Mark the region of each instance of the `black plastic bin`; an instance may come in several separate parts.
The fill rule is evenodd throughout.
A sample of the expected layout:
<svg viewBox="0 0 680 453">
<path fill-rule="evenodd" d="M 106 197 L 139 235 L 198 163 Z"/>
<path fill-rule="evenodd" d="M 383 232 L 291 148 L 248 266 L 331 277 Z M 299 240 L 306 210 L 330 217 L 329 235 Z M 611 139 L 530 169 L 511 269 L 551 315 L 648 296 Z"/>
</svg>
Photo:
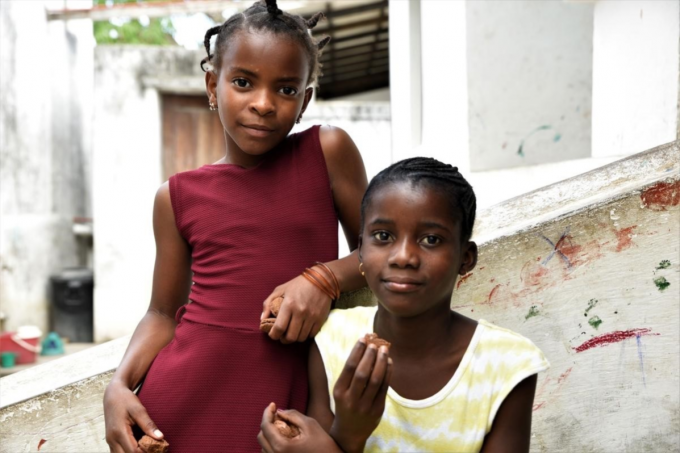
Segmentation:
<svg viewBox="0 0 680 453">
<path fill-rule="evenodd" d="M 64 269 L 61 273 L 51 276 L 50 281 L 52 304 L 50 314 L 50 329 L 71 342 L 93 342 L 93 288 L 94 284 L 93 273 L 90 269 L 82 268 L 73 268 L 71 269 Z"/>
</svg>

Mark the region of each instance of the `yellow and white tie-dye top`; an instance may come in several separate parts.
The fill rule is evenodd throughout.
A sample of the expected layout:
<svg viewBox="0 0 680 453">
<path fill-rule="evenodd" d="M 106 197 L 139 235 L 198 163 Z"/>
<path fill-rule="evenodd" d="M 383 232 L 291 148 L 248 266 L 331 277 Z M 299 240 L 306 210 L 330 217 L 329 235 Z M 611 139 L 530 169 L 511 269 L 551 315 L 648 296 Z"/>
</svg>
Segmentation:
<svg viewBox="0 0 680 453">
<path fill-rule="evenodd" d="M 495 416 L 501 404 L 513 388 L 524 379 L 548 368 L 549 364 L 542 352 L 531 341 L 517 333 L 496 326 L 480 319 L 476 330 L 458 368 L 448 383 L 434 395 L 423 400 L 409 400 L 398 395 L 391 387 L 388 391 L 385 410 L 380 424 L 366 443 L 365 452 L 480 452 L 485 435 L 490 431 Z M 359 307 L 345 310 L 334 310 L 315 339 L 323 360 L 329 387 L 329 395 L 333 395 L 333 388 L 356 341 L 365 334 L 372 332 L 377 307 Z M 335 412 L 334 400 L 330 396 L 331 410 Z"/>
</svg>

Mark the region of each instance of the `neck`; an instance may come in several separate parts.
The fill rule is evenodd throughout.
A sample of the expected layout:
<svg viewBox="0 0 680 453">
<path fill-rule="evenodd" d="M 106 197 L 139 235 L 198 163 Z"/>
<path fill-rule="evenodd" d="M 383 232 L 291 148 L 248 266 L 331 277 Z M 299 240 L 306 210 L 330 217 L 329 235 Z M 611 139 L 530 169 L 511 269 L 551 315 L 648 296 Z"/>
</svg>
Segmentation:
<svg viewBox="0 0 680 453">
<path fill-rule="evenodd" d="M 450 348 L 451 343 L 450 339 L 455 335 L 457 328 L 457 318 L 450 308 L 448 300 L 430 310 L 415 317 L 406 318 L 393 315 L 379 305 L 375 321 L 374 328 L 379 337 L 389 341 L 392 345 L 390 349 L 390 355 L 396 357 L 404 357 L 423 358 Z"/>
</svg>

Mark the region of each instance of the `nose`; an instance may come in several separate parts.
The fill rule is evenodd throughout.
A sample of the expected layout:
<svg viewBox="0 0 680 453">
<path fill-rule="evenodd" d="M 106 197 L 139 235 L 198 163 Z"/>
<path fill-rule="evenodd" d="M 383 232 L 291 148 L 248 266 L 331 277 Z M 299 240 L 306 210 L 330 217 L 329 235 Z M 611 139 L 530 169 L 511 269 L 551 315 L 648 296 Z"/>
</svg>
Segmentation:
<svg viewBox="0 0 680 453">
<path fill-rule="evenodd" d="M 419 248 L 418 244 L 408 238 L 404 238 L 395 242 L 388 260 L 389 265 L 401 268 L 411 267 L 412 268 L 418 268 L 420 264 Z"/>
<path fill-rule="evenodd" d="M 252 111 L 260 116 L 265 116 L 270 114 L 275 111 L 275 105 L 273 101 L 271 93 L 269 93 L 269 90 L 262 89 L 255 92 L 251 102 L 250 107 L 251 111 Z"/>
</svg>

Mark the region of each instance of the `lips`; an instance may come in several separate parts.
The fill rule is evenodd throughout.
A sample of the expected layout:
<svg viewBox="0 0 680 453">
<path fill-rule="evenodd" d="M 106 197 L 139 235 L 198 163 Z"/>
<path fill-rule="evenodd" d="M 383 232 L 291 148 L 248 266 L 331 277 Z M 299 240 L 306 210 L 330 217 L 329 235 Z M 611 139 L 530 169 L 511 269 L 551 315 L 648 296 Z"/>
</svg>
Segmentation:
<svg viewBox="0 0 680 453">
<path fill-rule="evenodd" d="M 249 135 L 256 137 L 267 137 L 275 131 L 270 128 L 263 125 L 255 124 L 243 124 L 242 126 Z"/>
<path fill-rule="evenodd" d="M 415 279 L 403 277 L 398 277 L 387 277 L 382 279 L 382 283 L 389 291 L 402 293 L 406 293 L 416 291 L 424 284 L 420 281 Z"/>
</svg>

